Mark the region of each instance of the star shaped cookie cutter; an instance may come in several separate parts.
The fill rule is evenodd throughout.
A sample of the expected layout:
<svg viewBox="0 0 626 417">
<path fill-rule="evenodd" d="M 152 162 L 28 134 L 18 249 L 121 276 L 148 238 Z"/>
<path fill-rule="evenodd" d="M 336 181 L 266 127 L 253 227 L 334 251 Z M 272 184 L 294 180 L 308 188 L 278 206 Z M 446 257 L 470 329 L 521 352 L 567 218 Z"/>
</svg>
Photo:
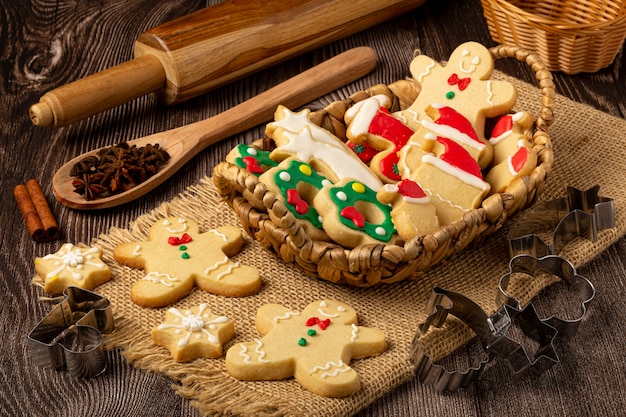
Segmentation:
<svg viewBox="0 0 626 417">
<path fill-rule="evenodd" d="M 76 287 L 67 287 L 63 293 L 63 300 L 55 306 L 51 310 L 28 335 L 29 343 L 33 359 L 37 364 L 46 369 L 65 370 L 74 376 L 88 378 L 102 373 L 106 368 L 106 357 L 102 344 L 102 334 L 111 333 L 115 328 L 112 309 L 108 299 L 90 291 Z"/>
<path fill-rule="evenodd" d="M 580 236 L 595 241 L 599 230 L 607 229 L 615 227 L 614 204 L 613 199 L 599 196 L 600 185 L 596 185 L 584 191 L 573 187 L 566 187 L 566 196 L 545 202 L 534 207 L 525 212 L 514 224 L 508 233 L 509 251 L 511 257 L 522 253 L 529 254 L 539 257 L 560 253 L 563 247 L 573 239 Z M 548 243 L 536 234 L 542 231 L 552 231 L 552 242 Z"/>
</svg>

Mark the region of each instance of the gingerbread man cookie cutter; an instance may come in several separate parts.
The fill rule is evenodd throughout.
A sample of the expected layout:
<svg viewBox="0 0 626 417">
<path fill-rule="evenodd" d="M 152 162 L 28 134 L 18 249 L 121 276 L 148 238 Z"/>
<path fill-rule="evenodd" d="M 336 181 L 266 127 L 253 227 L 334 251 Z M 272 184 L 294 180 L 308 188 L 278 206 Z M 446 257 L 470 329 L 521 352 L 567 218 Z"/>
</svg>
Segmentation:
<svg viewBox="0 0 626 417">
<path fill-rule="evenodd" d="M 29 343 L 33 360 L 44 369 L 64 370 L 77 377 L 88 378 L 102 373 L 106 368 L 106 356 L 102 343 L 102 335 L 113 332 L 115 327 L 111 304 L 108 299 L 93 292 L 77 287 L 66 287 L 63 293 L 63 300 L 57 304 L 53 308 L 28 335 Z"/>
<path fill-rule="evenodd" d="M 411 358 L 415 366 L 416 376 L 424 383 L 434 386 L 437 391 L 454 391 L 468 386 L 478 378 L 489 363 L 497 358 L 504 360 L 514 375 L 529 371 L 540 374 L 553 365 L 560 362 L 554 343 L 556 339 L 568 339 L 575 335 L 588 310 L 590 304 L 595 295 L 595 288 L 588 279 L 578 274 L 574 266 L 564 258 L 557 255 L 565 245 L 578 236 L 596 240 L 598 231 L 614 227 L 614 208 L 612 199 L 598 196 L 599 185 L 583 191 L 568 186 L 566 197 L 549 201 L 530 210 L 512 227 L 508 237 L 511 256 L 508 272 L 500 277 L 496 304 L 502 306 L 490 316 L 476 303 L 464 295 L 438 287 L 434 288 L 426 307 L 427 319 L 420 325 L 412 343 Z M 472 329 L 480 340 L 485 355 L 477 364 L 460 371 L 452 371 L 432 361 L 420 339 L 432 326 L 441 328 L 450 314 L 458 318 Z M 579 313 L 574 320 L 553 315 L 545 318 L 540 318 L 532 302 L 524 304 L 509 292 L 512 277 L 522 275 L 534 279 L 543 272 L 557 277 L 567 284 L 568 292 L 574 294 L 580 304 Z M 507 332 L 515 325 L 528 337 L 537 343 L 538 349 L 530 355 L 521 344 L 508 337 Z M 552 229 L 552 242 L 548 244 L 531 230 Z"/>
</svg>

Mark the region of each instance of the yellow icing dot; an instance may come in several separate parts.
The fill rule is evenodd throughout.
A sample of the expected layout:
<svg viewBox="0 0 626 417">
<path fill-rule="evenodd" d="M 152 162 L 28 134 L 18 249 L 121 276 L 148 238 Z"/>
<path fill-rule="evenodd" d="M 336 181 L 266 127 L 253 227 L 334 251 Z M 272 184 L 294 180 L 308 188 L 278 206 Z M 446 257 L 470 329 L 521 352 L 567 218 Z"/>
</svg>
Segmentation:
<svg viewBox="0 0 626 417">
<path fill-rule="evenodd" d="M 312 172 L 310 167 L 306 165 L 303 164 L 299 166 L 299 169 L 301 173 L 307 176 L 311 176 Z"/>
<path fill-rule="evenodd" d="M 58 275 L 54 275 L 54 276 L 49 277 L 49 281 L 53 282 L 59 280 L 59 276 Z"/>
<path fill-rule="evenodd" d="M 353 191 L 354 191 L 361 194 L 365 193 L 365 187 L 363 184 L 356 182 L 355 181 L 352 185 L 352 187 Z"/>
</svg>

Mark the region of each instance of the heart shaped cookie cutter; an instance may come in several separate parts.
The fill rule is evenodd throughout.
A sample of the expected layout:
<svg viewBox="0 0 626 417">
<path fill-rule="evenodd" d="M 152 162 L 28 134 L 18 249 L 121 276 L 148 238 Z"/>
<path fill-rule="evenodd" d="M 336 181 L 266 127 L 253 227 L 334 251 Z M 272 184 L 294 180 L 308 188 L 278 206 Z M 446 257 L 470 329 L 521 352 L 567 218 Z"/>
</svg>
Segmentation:
<svg viewBox="0 0 626 417">
<path fill-rule="evenodd" d="M 112 308 L 108 299 L 90 291 L 76 287 L 67 287 L 63 293 L 63 300 L 54 306 L 51 310 L 28 335 L 29 343 L 33 359 L 37 364 L 46 369 L 65 370 L 74 376 L 86 378 L 101 374 L 106 368 L 106 357 L 102 343 L 102 334 L 113 332 L 115 328 Z"/>
</svg>

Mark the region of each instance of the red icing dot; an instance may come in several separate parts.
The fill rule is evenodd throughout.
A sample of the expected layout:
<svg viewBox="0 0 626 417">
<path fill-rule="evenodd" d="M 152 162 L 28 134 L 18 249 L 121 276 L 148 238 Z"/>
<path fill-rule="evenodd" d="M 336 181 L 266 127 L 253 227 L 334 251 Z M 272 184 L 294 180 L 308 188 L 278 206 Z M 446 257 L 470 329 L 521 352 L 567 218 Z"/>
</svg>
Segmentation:
<svg viewBox="0 0 626 417">
<path fill-rule="evenodd" d="M 440 159 L 464 171 L 481 179 L 483 178 L 478 164 L 464 148 L 454 141 L 450 139 L 439 137 L 437 137 L 437 141 L 443 144 L 445 148 L 445 152 L 440 157 Z"/>
<path fill-rule="evenodd" d="M 251 172 L 257 174 L 261 174 L 264 172 L 262 168 L 258 165 L 258 161 L 253 157 L 251 156 L 247 156 L 242 158 L 242 159 L 246 166 L 246 169 Z"/>
<path fill-rule="evenodd" d="M 340 213 L 341 216 L 351 221 L 359 228 L 363 228 L 365 225 L 365 218 L 362 213 L 361 213 L 353 206 L 349 206 L 342 209 Z"/>
<path fill-rule="evenodd" d="M 397 184 L 399 193 L 405 197 L 416 198 L 421 198 L 426 197 L 426 195 L 422 188 L 415 182 L 408 179 L 406 179 L 401 181 L 401 182 Z"/>
<path fill-rule="evenodd" d="M 511 158 L 511 164 L 513 168 L 516 173 L 520 171 L 523 167 L 527 160 L 529 155 L 529 150 L 525 147 L 521 147 Z"/>
<path fill-rule="evenodd" d="M 307 213 L 309 209 L 309 205 L 306 201 L 302 199 L 298 191 L 294 189 L 289 189 L 286 191 L 287 197 L 287 202 L 293 206 L 298 214 L 303 215 Z"/>
</svg>

